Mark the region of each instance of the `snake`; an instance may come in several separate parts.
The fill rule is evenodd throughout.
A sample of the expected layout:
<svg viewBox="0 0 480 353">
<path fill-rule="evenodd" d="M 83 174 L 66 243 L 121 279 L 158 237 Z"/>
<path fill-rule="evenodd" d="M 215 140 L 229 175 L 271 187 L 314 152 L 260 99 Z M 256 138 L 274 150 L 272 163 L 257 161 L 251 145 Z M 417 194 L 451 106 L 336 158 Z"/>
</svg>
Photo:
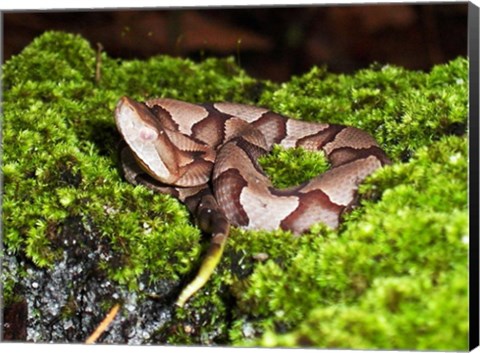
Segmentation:
<svg viewBox="0 0 480 353">
<path fill-rule="evenodd" d="M 306 233 L 315 223 L 322 223 L 333 229 L 338 228 L 344 214 L 358 204 L 358 187 L 369 175 L 390 162 L 385 152 L 370 134 L 358 128 L 337 124 L 310 122 L 287 117 L 260 106 L 226 102 L 196 104 L 169 98 L 154 98 L 141 102 L 125 96 L 117 102 L 114 115 L 116 125 L 122 140 L 119 150 L 121 170 L 125 179 L 135 185 L 143 185 L 152 190 L 175 197 L 186 206 L 200 229 L 211 237 L 208 249 L 194 279 L 183 288 L 175 304 L 181 307 L 206 284 L 220 261 L 231 227 L 259 230 L 273 230 L 280 229 L 297 234 Z M 259 163 L 259 158 L 269 153 L 275 144 L 285 148 L 302 148 L 306 150 L 323 152 L 331 167 L 323 173 L 299 185 L 281 189 L 274 187 Z"/>
</svg>

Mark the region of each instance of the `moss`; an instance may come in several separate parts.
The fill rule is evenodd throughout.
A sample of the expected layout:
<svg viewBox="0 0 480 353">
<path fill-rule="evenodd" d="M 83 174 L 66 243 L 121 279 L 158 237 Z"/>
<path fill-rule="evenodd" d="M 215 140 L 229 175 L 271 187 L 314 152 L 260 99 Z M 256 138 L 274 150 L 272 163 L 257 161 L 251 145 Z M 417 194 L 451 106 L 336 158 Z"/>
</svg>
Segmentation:
<svg viewBox="0 0 480 353">
<path fill-rule="evenodd" d="M 357 303 L 350 305 L 331 305 L 327 307 L 319 307 L 309 312 L 308 316 L 294 332 L 282 335 L 267 331 L 263 336 L 261 342 L 262 346 L 290 346 L 307 345 L 334 348 L 344 348 L 357 347 L 365 349 L 377 349 L 381 347 L 395 347 L 399 349 L 410 349 L 414 347 L 421 350 L 449 350 L 453 347 L 463 347 L 467 345 L 468 338 L 465 332 L 468 328 L 468 311 L 459 299 L 463 298 L 468 294 L 463 282 L 468 270 L 465 267 L 452 273 L 448 278 L 444 277 L 437 283 L 432 283 L 430 278 L 421 275 L 416 277 L 385 277 L 376 279 L 371 287 Z M 446 330 L 442 328 L 451 327 L 450 314 L 456 313 L 463 323 Z"/>
<path fill-rule="evenodd" d="M 300 184 L 313 178 L 327 170 L 329 165 L 327 160 L 323 153 L 319 152 L 314 152 L 308 151 L 302 148 L 293 148 L 287 149 L 275 144 L 270 154 L 260 157 L 259 162 L 265 172 L 270 178 L 273 185 L 277 188 L 284 188 Z"/>
<path fill-rule="evenodd" d="M 65 33 L 46 32 L 4 65 L 3 167 L 4 187 L 3 205 L 5 262 L 17 260 L 19 266 L 9 266 L 3 278 L 6 300 L 13 300 L 14 286 L 26 282 L 33 270 L 51 274 L 67 254 L 76 254 L 78 261 L 87 260 L 90 251 L 98 255 L 98 262 L 89 265 L 88 281 L 110 281 L 120 293 L 136 293 L 149 314 L 138 318 L 143 328 L 152 327 L 146 343 L 215 344 L 360 348 L 465 350 L 467 346 L 467 266 L 468 240 L 467 177 L 467 98 L 468 64 L 464 57 L 436 67 L 427 73 L 409 71 L 398 67 L 374 65 L 353 75 L 335 75 L 318 66 L 280 86 L 251 78 L 230 59 L 207 59 L 201 62 L 158 56 L 145 61 L 120 61 L 101 53 L 101 81 L 95 82 L 96 53 L 83 38 Z M 267 232 L 233 229 L 222 260 L 212 280 L 181 310 L 166 315 L 166 324 L 159 326 L 155 315 L 170 307 L 181 286 L 192 277 L 207 244 L 185 209 L 176 199 L 125 183 L 118 172 L 116 150 L 118 138 L 112 115 L 117 99 L 124 94 L 140 100 L 161 95 L 194 102 L 223 100 L 265 105 L 278 112 L 308 120 L 354 125 L 372 133 L 387 151 L 394 164 L 375 173 L 360 187 L 361 204 L 347 216 L 337 232 L 318 224 L 301 238 L 282 231 Z M 278 149 L 263 164 L 278 185 L 299 183 L 315 165 L 314 174 L 326 168 L 323 157 Z M 79 301 L 69 294 L 57 322 L 79 316 L 79 305 L 97 305 L 100 321 L 111 297 L 100 296 L 97 303 Z M 120 343 L 130 339 L 112 333 L 108 339 Z M 74 290 L 86 291 L 82 281 L 75 281 Z M 33 307 L 35 318 L 42 317 L 42 308 Z M 83 325 L 87 331 L 95 329 L 91 322 Z M 121 325 L 133 325 L 131 317 Z M 132 300 L 125 294 L 125 304 Z"/>
<path fill-rule="evenodd" d="M 466 140 L 458 137 L 447 137 L 440 142 L 433 143 L 429 148 L 422 148 L 410 163 L 391 167 L 374 175 L 377 186 L 388 179 L 396 185 L 388 187 L 379 201 L 366 203 L 361 214 L 355 213 L 348 218 L 340 237 L 319 238 L 315 235 L 296 239 L 279 264 L 272 260 L 258 267 L 249 278 L 251 282 L 241 295 L 240 306 L 256 316 L 271 318 L 263 323 L 267 333 L 254 343 L 264 345 L 313 345 L 321 347 L 357 348 L 438 349 L 443 350 L 466 347 L 467 341 L 466 313 L 468 313 L 466 271 L 468 224 L 466 200 Z M 419 286 L 413 294 L 387 294 L 394 297 L 373 308 L 363 305 L 364 300 L 371 305 L 381 299 L 379 286 L 385 281 L 402 288 L 404 282 L 411 286 Z M 441 319 L 427 320 L 433 316 L 438 317 L 433 310 L 438 310 L 457 324 L 448 325 Z M 405 321 L 412 319 L 418 320 L 418 315 L 429 322 L 427 327 L 420 327 L 422 323 L 408 322 L 409 328 L 403 332 Z M 274 335 L 280 325 L 293 330 L 287 335 Z M 451 278 L 458 287 L 452 292 L 447 292 L 452 283 L 446 278 Z M 396 318 L 382 318 L 386 309 L 393 311 L 389 315 Z M 357 333 L 348 328 L 349 322 L 359 327 Z M 431 338 L 414 335 L 417 329 Z M 408 306 L 409 299 L 419 301 L 414 306 Z M 439 332 L 449 337 L 437 340 Z M 383 324 L 379 320 L 390 323 L 385 327 L 376 327 Z M 332 317 L 336 323 L 329 326 Z M 402 334 L 398 340 L 391 337 Z M 403 310 L 392 309 L 399 305 Z"/>
</svg>

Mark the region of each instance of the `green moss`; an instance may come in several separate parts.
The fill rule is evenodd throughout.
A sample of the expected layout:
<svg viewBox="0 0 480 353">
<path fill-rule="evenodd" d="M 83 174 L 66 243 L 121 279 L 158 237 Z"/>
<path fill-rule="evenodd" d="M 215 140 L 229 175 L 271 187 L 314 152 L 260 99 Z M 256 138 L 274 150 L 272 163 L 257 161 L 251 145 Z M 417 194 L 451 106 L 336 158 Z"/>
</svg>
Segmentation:
<svg viewBox="0 0 480 353">
<path fill-rule="evenodd" d="M 468 304 L 465 296 L 467 292 L 466 269 L 468 226 L 466 184 L 467 153 L 465 138 L 445 137 L 442 141 L 432 144 L 430 148 L 422 148 L 410 163 L 392 166 L 376 174 L 375 178 L 377 186 L 388 180 L 396 185 L 388 187 L 379 201 L 365 203 L 363 214 L 355 213 L 350 216 L 340 237 L 320 238 L 308 235 L 292 242 L 292 250 L 287 249 L 281 263 L 270 260 L 258 267 L 249 279 L 251 283 L 241 295 L 240 305 L 256 316 L 273 318 L 262 323 L 267 333 L 254 343 L 265 345 L 313 345 L 322 347 L 404 349 L 414 347 L 427 349 L 459 349 L 467 344 L 467 320 Z M 374 304 L 380 299 L 378 286 L 385 281 L 397 284 L 400 289 L 404 282 L 412 286 L 419 286 L 413 294 L 399 295 L 394 304 L 385 302 L 374 309 L 362 306 L 364 301 Z M 399 322 L 381 316 L 389 305 L 402 306 L 401 310 L 388 313 Z M 421 316 L 429 324 L 421 328 L 422 322 L 409 322 L 406 330 L 403 322 Z M 284 335 L 272 334 L 278 326 L 286 327 L 294 332 Z M 448 325 L 438 316 L 455 317 L 456 325 Z M 457 287 L 450 294 L 448 290 L 451 284 L 447 278 L 451 278 Z M 360 331 L 352 333 L 349 327 L 353 323 Z M 416 331 L 425 332 L 426 337 L 414 335 Z M 442 314 L 435 314 L 436 319 L 428 321 L 438 309 Z M 391 339 L 391 335 L 398 336 L 400 331 L 402 336 L 398 339 Z M 449 337 L 436 340 L 441 333 Z M 408 300 L 419 302 L 409 307 Z M 314 315 L 310 320 L 303 321 L 309 314 Z M 384 321 L 390 324 L 383 328 Z M 331 325 L 332 317 L 336 323 Z"/>
<path fill-rule="evenodd" d="M 314 152 L 308 151 L 302 148 L 293 148 L 287 149 L 275 144 L 272 150 L 268 155 L 260 157 L 259 162 L 265 172 L 271 179 L 273 185 L 277 188 L 284 188 L 296 185 L 309 180 L 324 172 L 328 169 L 328 162 L 323 153 L 319 152 Z"/>
<path fill-rule="evenodd" d="M 421 350 L 450 350 L 454 347 L 467 347 L 468 337 L 465 333 L 468 329 L 468 311 L 461 301 L 467 293 L 463 277 L 467 275 L 467 268 L 465 267 L 434 283 L 428 278 L 421 275 L 416 277 L 385 277 L 376 279 L 371 287 L 357 303 L 350 305 L 332 305 L 312 310 L 308 316 L 294 332 L 278 336 L 270 330 L 265 333 L 260 343 L 264 346 L 287 346 L 309 345 L 332 348 L 345 348 L 356 347 L 364 349 L 375 349 L 389 347 L 400 349 L 410 349 L 414 347 Z M 452 313 L 456 313 L 463 322 L 452 329 L 444 330 L 445 327 L 451 327 L 450 321 Z"/>
<path fill-rule="evenodd" d="M 127 184 L 118 173 L 116 148 L 119 137 L 114 126 L 113 111 L 118 98 L 125 94 L 141 100 L 159 95 L 195 102 L 210 101 L 234 101 L 265 105 L 278 112 L 306 120 L 354 125 L 372 133 L 387 151 L 394 164 L 375 173 L 360 187 L 361 205 L 348 215 L 337 232 L 318 224 L 301 238 L 280 230 L 272 232 L 233 230 L 220 265 L 209 284 L 156 335 L 157 342 L 281 346 L 301 346 L 357 348 L 463 350 L 467 349 L 467 265 L 468 243 L 467 173 L 467 101 L 468 63 L 463 57 L 425 73 L 409 71 L 397 67 L 376 65 L 352 75 L 333 75 L 325 68 L 312 68 L 310 72 L 279 85 L 250 78 L 230 59 L 208 59 L 201 62 L 158 56 L 145 61 L 119 61 L 102 54 L 100 83 L 95 81 L 96 53 L 82 37 L 48 31 L 4 65 L 3 168 L 4 185 L 3 210 L 5 253 L 28 259 L 48 271 L 63 257 L 57 243 L 73 216 L 81 220 L 82 230 L 94 233 L 103 244 L 108 244 L 114 256 L 106 257 L 96 266 L 119 286 L 139 292 L 162 281 L 179 285 L 193 275 L 207 244 L 183 207 L 176 199 Z M 325 169 L 326 164 L 321 155 L 276 149 L 263 165 L 278 185 L 293 185 Z M 26 275 L 20 268 L 4 277 L 6 299 L 14 294 L 15 276 Z"/>
</svg>

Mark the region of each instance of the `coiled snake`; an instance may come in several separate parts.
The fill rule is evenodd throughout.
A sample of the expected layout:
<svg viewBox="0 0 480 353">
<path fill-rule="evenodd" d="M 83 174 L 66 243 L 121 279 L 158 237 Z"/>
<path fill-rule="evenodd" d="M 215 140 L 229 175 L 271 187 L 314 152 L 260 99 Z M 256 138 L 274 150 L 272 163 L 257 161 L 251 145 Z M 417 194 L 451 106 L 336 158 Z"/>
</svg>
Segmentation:
<svg viewBox="0 0 480 353">
<path fill-rule="evenodd" d="M 271 230 L 279 228 L 299 234 L 309 229 L 313 223 L 321 222 L 333 228 L 338 226 L 342 214 L 354 206 L 357 200 L 357 187 L 368 175 L 389 162 L 385 153 L 368 133 L 356 128 L 333 124 L 305 122 L 288 118 L 264 108 L 232 103 L 194 104 L 171 99 L 154 99 L 141 103 L 124 96 L 117 105 L 115 112 L 116 125 L 125 142 L 120 152 L 123 171 L 126 179 L 133 184 L 142 184 L 158 192 L 173 195 L 183 202 L 194 216 L 201 230 L 211 234 L 211 245 L 195 279 L 184 288 L 175 304 L 181 306 L 204 285 L 220 260 L 229 231 L 230 225 L 252 229 L 262 229 Z M 275 143 L 287 148 L 302 147 L 308 150 L 323 151 L 330 162 L 331 168 L 326 172 L 298 186 L 285 189 L 274 188 L 258 163 L 258 158 L 269 152 Z"/>
</svg>

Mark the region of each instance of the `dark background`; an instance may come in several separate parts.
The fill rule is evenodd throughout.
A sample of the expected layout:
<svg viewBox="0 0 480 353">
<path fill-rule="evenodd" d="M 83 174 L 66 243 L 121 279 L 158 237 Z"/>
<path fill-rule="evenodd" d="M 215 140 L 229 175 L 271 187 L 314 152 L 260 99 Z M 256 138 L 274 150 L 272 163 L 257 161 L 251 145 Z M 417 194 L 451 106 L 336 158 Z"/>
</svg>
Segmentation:
<svg viewBox="0 0 480 353">
<path fill-rule="evenodd" d="M 100 42 L 109 55 L 118 58 L 135 58 L 142 59 L 161 54 L 191 58 L 196 60 L 211 56 L 234 56 L 239 64 L 250 74 L 258 78 L 285 81 L 292 75 L 306 72 L 314 65 L 327 65 L 330 71 L 348 73 L 368 66 L 373 62 L 392 64 L 415 70 L 429 70 L 433 65 L 443 63 L 460 55 L 467 56 L 467 29 L 468 3 L 418 5 L 414 4 L 294 6 L 288 7 L 254 7 L 186 9 L 152 9 L 108 11 L 50 12 L 4 12 L 3 62 L 18 53 L 36 37 L 46 30 L 61 30 L 80 34 L 89 40 L 94 48 Z"/>
</svg>

